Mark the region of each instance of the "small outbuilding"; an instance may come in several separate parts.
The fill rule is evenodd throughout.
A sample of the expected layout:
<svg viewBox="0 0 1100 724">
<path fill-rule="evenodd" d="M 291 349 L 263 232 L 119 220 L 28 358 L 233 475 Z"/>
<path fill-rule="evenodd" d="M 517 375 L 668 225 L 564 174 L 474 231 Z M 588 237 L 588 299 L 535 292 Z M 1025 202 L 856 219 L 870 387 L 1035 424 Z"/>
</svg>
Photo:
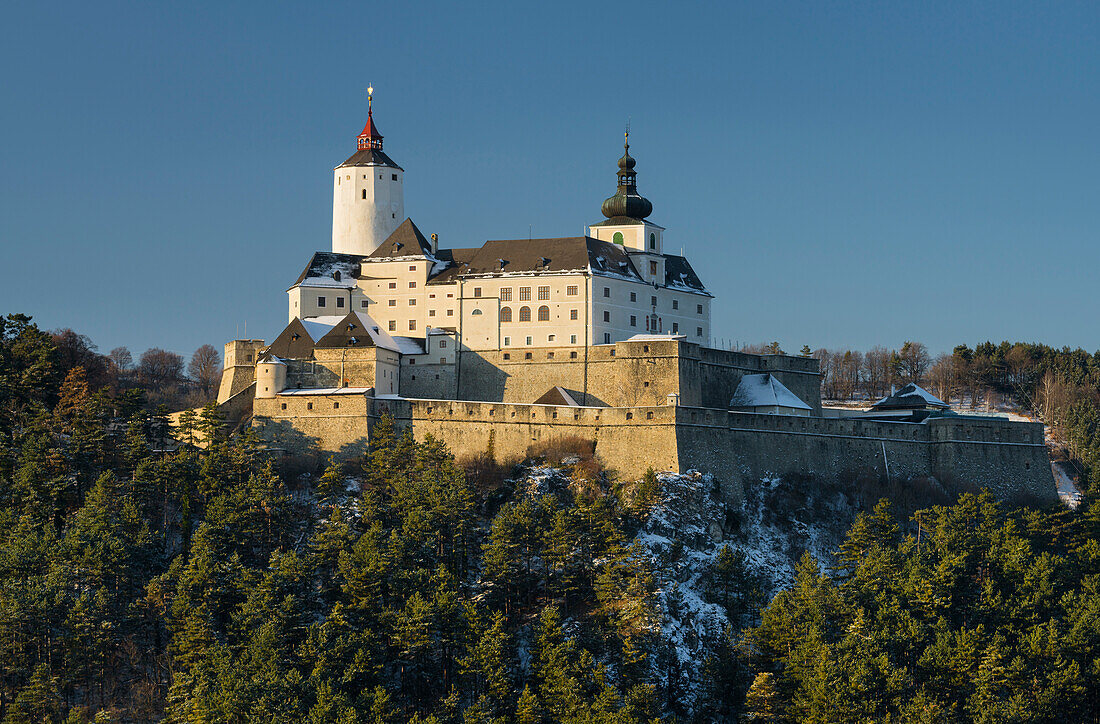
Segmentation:
<svg viewBox="0 0 1100 724">
<path fill-rule="evenodd" d="M 730 410 L 740 412 L 808 416 L 812 413 L 812 408 L 769 373 L 762 374 L 749 374 L 742 377 L 730 402 Z"/>
<path fill-rule="evenodd" d="M 949 405 L 914 383 L 910 383 L 875 403 L 871 408 L 871 412 L 893 412 L 897 411 L 908 412 L 922 411 L 933 412 L 945 411 L 951 409 Z"/>
</svg>

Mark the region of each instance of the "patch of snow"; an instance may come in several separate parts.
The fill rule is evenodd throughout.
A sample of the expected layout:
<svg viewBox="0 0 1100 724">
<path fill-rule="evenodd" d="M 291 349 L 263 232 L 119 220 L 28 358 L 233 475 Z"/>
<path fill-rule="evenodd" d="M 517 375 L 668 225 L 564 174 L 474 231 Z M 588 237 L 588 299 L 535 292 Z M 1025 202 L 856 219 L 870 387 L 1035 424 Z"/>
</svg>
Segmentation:
<svg viewBox="0 0 1100 724">
<path fill-rule="evenodd" d="M 741 379 L 730 403 L 730 408 L 763 407 L 777 406 L 805 410 L 813 409 L 799 398 L 770 373 L 744 375 Z"/>
</svg>

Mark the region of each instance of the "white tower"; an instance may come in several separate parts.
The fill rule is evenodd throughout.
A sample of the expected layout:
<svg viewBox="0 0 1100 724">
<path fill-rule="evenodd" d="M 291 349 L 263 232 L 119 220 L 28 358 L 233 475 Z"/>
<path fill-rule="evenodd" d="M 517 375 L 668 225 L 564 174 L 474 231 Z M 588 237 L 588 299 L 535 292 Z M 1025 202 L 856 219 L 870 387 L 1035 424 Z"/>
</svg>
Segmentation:
<svg viewBox="0 0 1100 724">
<path fill-rule="evenodd" d="M 358 139 L 357 152 L 334 170 L 332 252 L 365 255 L 372 253 L 397 227 L 404 219 L 403 192 L 403 170 L 383 152 L 383 138 L 374 124 L 372 114 L 372 100 L 373 88 L 368 88 L 368 120 Z"/>
</svg>

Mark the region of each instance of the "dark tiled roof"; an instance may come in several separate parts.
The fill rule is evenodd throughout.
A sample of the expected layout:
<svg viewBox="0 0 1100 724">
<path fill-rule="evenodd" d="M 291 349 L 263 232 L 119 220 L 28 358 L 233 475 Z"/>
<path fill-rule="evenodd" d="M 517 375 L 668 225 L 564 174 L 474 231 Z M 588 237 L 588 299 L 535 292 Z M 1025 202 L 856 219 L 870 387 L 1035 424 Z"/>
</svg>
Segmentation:
<svg viewBox="0 0 1100 724">
<path fill-rule="evenodd" d="M 359 255 L 330 252 L 315 252 L 309 263 L 294 283 L 298 284 L 309 278 L 323 278 L 334 279 L 333 272 L 340 272 L 342 282 L 345 278 L 352 282 L 347 286 L 354 286 L 354 280 L 359 277 L 360 263 L 365 257 Z"/>
<path fill-rule="evenodd" d="M 311 358 L 315 344 L 299 318 L 294 318 L 266 350 L 268 354 L 287 359 L 306 359 Z"/>
<path fill-rule="evenodd" d="M 336 168 L 363 166 L 383 166 L 390 167 L 404 171 L 391 158 L 380 149 L 374 149 L 367 148 L 358 151 L 341 164 Z"/>
<path fill-rule="evenodd" d="M 452 265 L 432 278 L 433 283 L 453 282 L 457 277 L 517 274 L 533 274 L 578 271 L 590 271 L 597 274 L 618 275 L 637 280 L 641 278 L 623 247 L 587 237 L 569 237 L 565 238 L 487 241 L 481 248 L 472 250 L 453 250 Z M 440 251 L 436 258 L 444 261 L 444 252 Z"/>
<path fill-rule="evenodd" d="M 674 255 L 665 255 L 666 286 L 673 287 L 684 286 L 696 291 L 706 292 L 705 287 L 685 257 Z"/>
<path fill-rule="evenodd" d="M 405 219 L 375 251 L 370 254 L 368 258 L 375 259 L 390 257 L 427 256 L 431 255 L 431 245 L 409 217 Z"/>
</svg>

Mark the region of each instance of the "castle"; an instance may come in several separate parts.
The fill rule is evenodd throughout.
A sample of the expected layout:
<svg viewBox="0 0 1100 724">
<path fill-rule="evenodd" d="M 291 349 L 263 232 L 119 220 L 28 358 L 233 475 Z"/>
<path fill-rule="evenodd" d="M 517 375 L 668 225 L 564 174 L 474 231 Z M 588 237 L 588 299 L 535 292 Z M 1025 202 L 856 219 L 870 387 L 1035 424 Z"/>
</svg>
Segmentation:
<svg viewBox="0 0 1100 724">
<path fill-rule="evenodd" d="M 332 252 L 317 251 L 288 291 L 288 324 L 270 344 L 254 339 L 227 342 L 218 404 L 231 418 L 248 419 L 273 446 L 295 453 L 314 449 L 348 457 L 365 452 L 373 424 L 386 412 L 419 437 L 430 434 L 445 441 L 457 455 L 484 453 L 491 445 L 501 457 L 523 454 L 532 443 L 568 435 L 592 439 L 603 462 L 623 476 L 637 477 L 647 469 L 713 472 L 729 497 L 739 497 L 743 484 L 774 475 L 837 476 L 877 475 L 897 479 L 934 478 L 945 487 L 989 487 L 999 496 L 1053 500 L 1055 491 L 1040 424 L 957 416 L 944 409 L 837 417 L 821 408 L 819 367 L 815 358 L 738 353 L 710 347 L 711 294 L 686 258 L 665 252 L 665 229 L 651 221 L 652 203 L 640 195 L 627 133 L 615 193 L 601 204 L 604 218 L 581 237 L 487 241 L 477 248 L 441 248 L 436 233 L 426 237 L 404 213 L 403 170 L 385 153 L 370 101 L 355 153 L 333 170 Z"/>
</svg>

